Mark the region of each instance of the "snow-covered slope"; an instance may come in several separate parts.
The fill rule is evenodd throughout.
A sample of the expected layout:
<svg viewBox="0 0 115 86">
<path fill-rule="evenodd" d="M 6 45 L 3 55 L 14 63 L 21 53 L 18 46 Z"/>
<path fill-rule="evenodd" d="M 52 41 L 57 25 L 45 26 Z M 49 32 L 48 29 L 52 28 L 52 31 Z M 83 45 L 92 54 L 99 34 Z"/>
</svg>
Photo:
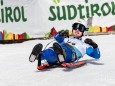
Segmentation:
<svg viewBox="0 0 115 86">
<path fill-rule="evenodd" d="M 31 50 L 35 44 L 39 43 L 43 43 L 44 46 L 52 40 L 38 40 L 28 41 L 23 43 L 17 44 L 11 44 L 1 45 L 0 43 L 0 86 L 115 86 L 115 35 L 104 35 L 102 36 L 89 36 L 89 38 L 91 38 L 96 41 L 95 42 L 99 44 L 100 49 L 101 53 L 101 59 L 97 61 L 87 56 L 83 56 L 85 57 L 80 60 L 87 60 L 87 65 L 86 65 L 82 67 L 73 69 L 57 68 L 47 70 L 43 71 L 40 71 L 36 69 L 37 62 L 31 63 L 29 62 L 28 58 L 31 51 Z M 84 40 L 87 37 L 83 37 Z"/>
</svg>

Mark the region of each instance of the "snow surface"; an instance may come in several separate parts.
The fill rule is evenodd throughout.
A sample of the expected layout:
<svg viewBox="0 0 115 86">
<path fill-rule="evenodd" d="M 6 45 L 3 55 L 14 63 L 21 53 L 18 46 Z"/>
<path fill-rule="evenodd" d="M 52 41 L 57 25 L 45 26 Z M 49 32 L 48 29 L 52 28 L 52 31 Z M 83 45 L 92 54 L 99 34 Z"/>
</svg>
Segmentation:
<svg viewBox="0 0 115 86">
<path fill-rule="evenodd" d="M 5 45 L 0 44 L 0 86 L 115 86 L 115 52 L 115 35 L 104 35 L 100 36 L 86 36 L 95 40 L 95 42 L 99 44 L 99 46 L 101 53 L 101 59 L 99 60 L 95 60 L 87 56 L 83 56 L 85 57 L 80 60 L 87 60 L 87 64 L 81 67 L 72 69 L 73 68 L 68 69 L 64 68 L 57 68 L 40 71 L 36 69 L 37 63 L 37 61 L 33 62 L 35 63 L 30 63 L 28 59 L 30 53 L 34 45 L 38 43 L 43 43 L 44 46 L 52 40 L 37 40 L 29 41 L 17 44 L 3 44 Z M 84 40 L 87 37 L 83 37 Z"/>
</svg>

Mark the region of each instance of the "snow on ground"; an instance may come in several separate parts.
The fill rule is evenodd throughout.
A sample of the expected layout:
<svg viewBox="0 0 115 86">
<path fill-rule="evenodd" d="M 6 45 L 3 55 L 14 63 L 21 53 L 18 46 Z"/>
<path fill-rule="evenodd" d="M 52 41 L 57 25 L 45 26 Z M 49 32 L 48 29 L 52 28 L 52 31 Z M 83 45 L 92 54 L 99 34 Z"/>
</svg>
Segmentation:
<svg viewBox="0 0 115 86">
<path fill-rule="evenodd" d="M 17 44 L 3 44 L 5 45 L 0 44 L 0 86 L 115 86 L 115 35 L 104 35 L 100 36 L 87 36 L 90 38 L 94 39 L 99 45 L 101 53 L 101 59 L 99 60 L 95 60 L 87 56 L 84 56 L 84 58 L 80 60 L 87 60 L 87 64 L 86 65 L 79 68 L 70 69 L 62 68 L 57 68 L 41 71 L 37 70 L 36 68 L 37 62 L 31 63 L 29 62 L 28 58 L 31 51 L 34 45 L 38 43 L 43 43 L 44 46 L 52 40 L 37 40 L 29 41 Z M 84 40 L 87 37 L 83 37 Z"/>
</svg>

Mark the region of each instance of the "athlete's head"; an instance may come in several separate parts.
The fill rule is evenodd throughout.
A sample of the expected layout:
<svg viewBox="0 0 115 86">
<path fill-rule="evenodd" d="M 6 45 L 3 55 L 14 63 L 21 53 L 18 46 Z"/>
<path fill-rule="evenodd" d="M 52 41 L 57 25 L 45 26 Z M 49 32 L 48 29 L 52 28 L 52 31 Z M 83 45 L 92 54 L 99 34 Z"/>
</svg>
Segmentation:
<svg viewBox="0 0 115 86">
<path fill-rule="evenodd" d="M 73 36 L 78 38 L 82 37 L 84 32 L 86 29 L 86 28 L 83 24 L 79 23 L 74 23 L 72 26 L 72 32 Z"/>
</svg>

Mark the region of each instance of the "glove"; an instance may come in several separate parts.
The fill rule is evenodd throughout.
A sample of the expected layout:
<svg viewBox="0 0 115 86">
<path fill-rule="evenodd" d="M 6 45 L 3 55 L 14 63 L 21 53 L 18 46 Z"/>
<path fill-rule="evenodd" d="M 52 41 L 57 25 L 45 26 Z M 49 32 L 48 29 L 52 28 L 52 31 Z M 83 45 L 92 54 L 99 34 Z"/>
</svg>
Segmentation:
<svg viewBox="0 0 115 86">
<path fill-rule="evenodd" d="M 87 38 L 83 41 L 86 43 L 90 45 L 94 48 L 97 48 L 99 46 L 91 39 Z"/>
<path fill-rule="evenodd" d="M 68 30 L 61 30 L 60 32 L 59 30 L 59 35 L 64 37 L 64 38 L 68 37 L 69 39 L 69 34 Z"/>
</svg>

